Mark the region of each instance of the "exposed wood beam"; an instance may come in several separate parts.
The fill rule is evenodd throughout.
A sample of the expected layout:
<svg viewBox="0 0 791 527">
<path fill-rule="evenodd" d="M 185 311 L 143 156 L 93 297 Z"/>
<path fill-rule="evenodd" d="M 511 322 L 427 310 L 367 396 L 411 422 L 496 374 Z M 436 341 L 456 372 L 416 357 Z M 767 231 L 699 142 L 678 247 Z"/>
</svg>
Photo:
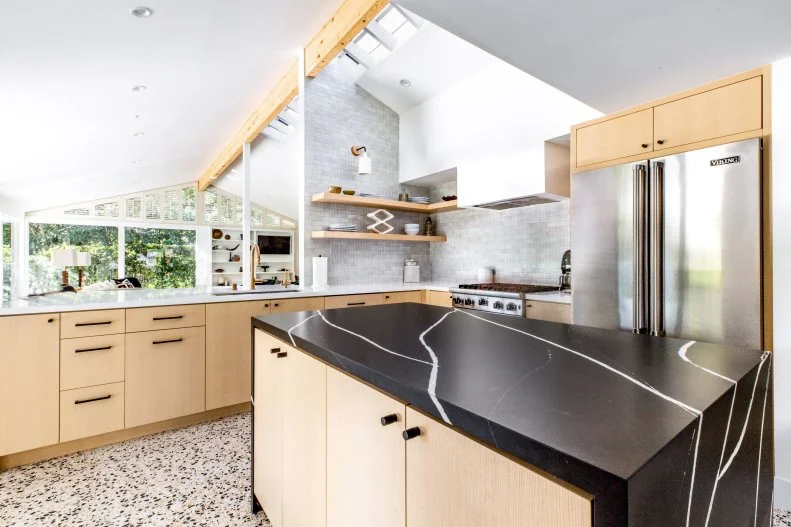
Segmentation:
<svg viewBox="0 0 791 527">
<path fill-rule="evenodd" d="M 390 3 L 386 0 L 345 0 L 331 18 L 305 48 L 305 69 L 307 77 L 314 77 L 333 59 L 341 52 L 351 40 L 361 31 Z"/>
<path fill-rule="evenodd" d="M 222 175 L 228 168 L 242 153 L 243 144 L 252 142 L 260 133 L 298 94 L 298 62 L 294 61 L 288 69 L 286 73 L 253 112 L 199 179 L 199 188 L 202 192 L 214 181 Z"/>
</svg>

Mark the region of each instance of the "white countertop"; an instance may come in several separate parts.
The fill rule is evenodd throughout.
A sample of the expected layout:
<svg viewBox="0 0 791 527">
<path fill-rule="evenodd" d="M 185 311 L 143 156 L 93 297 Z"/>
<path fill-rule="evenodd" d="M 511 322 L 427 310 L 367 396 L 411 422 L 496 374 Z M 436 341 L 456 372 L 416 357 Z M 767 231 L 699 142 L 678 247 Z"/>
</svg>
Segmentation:
<svg viewBox="0 0 791 527">
<path fill-rule="evenodd" d="M 213 296 L 212 290 L 222 290 L 227 291 L 231 288 L 142 289 L 126 289 L 73 293 L 59 293 L 45 296 L 15 299 L 0 304 L 0 316 L 93 310 L 146 307 L 169 305 L 193 304 L 263 300 L 282 298 L 293 298 L 377 293 L 395 291 L 429 290 L 448 291 L 450 284 L 426 283 L 403 284 L 341 285 L 318 289 L 307 287 L 301 290 L 276 293 L 269 292 Z"/>
</svg>

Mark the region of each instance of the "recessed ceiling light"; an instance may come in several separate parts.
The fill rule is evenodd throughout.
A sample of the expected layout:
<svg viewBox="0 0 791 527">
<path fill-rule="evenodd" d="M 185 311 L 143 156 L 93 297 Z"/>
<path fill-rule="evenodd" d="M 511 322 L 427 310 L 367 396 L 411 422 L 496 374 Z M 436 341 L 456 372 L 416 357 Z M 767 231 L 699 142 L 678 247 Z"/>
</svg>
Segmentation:
<svg viewBox="0 0 791 527">
<path fill-rule="evenodd" d="M 411 87 L 412 84 L 410 80 L 408 79 L 401 79 L 400 81 L 400 85 L 405 88 L 407 88 Z"/>
<path fill-rule="evenodd" d="M 143 6 L 139 6 L 131 9 L 130 12 L 133 16 L 141 18 L 145 18 L 149 17 L 153 14 L 153 10 L 147 7 Z"/>
<path fill-rule="evenodd" d="M 137 85 L 132 88 L 132 91 L 137 92 L 142 92 L 147 90 L 147 87 L 144 85 Z"/>
<path fill-rule="evenodd" d="M 139 119 L 141 116 L 141 114 L 135 114 L 134 117 L 135 119 Z"/>
<path fill-rule="evenodd" d="M 144 134 L 144 132 L 140 131 L 141 132 L 137 132 L 133 134 L 135 138 L 136 137 L 143 136 Z"/>
<path fill-rule="evenodd" d="M 133 161 L 133 164 L 139 164 L 143 161 L 139 159 Z"/>
</svg>

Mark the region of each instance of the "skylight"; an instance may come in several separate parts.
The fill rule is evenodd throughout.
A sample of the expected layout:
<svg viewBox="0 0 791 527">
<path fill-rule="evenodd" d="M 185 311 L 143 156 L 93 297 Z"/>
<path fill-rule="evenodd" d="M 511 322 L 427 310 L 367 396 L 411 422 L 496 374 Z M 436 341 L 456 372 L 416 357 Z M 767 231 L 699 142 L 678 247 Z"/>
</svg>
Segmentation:
<svg viewBox="0 0 791 527">
<path fill-rule="evenodd" d="M 410 21 L 405 17 L 403 13 L 392 5 L 390 5 L 384 9 L 381 15 L 375 20 L 391 34 L 395 36 L 396 32 Z"/>
</svg>

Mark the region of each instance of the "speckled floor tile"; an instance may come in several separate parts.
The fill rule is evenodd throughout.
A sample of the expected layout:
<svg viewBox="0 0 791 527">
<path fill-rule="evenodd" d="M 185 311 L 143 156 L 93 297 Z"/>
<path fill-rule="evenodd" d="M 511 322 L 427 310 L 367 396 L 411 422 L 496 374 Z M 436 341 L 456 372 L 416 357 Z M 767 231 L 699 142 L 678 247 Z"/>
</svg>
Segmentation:
<svg viewBox="0 0 791 527">
<path fill-rule="evenodd" d="M 0 525 L 4 527 L 165 527 L 207 526 L 212 527 L 270 527 L 263 514 L 250 514 L 250 494 L 249 413 L 181 429 L 0 472 Z"/>
<path fill-rule="evenodd" d="M 788 526 L 791 527 L 791 511 L 784 510 L 780 509 L 774 509 L 773 518 L 773 527 L 784 527 Z"/>
</svg>

